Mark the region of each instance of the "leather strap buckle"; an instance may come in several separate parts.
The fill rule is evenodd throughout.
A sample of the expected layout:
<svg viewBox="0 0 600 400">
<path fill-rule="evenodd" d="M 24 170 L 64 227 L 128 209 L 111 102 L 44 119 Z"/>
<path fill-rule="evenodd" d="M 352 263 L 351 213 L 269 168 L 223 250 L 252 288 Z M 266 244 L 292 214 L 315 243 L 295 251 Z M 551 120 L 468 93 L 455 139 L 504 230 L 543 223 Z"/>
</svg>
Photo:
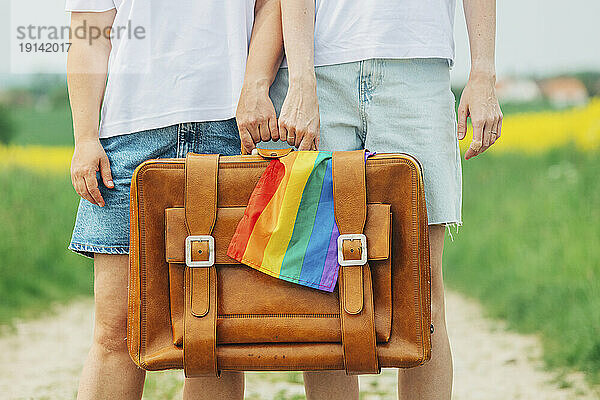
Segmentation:
<svg viewBox="0 0 600 400">
<path fill-rule="evenodd" d="M 367 262 L 367 237 L 363 234 L 342 234 L 337 238 L 338 256 L 338 264 L 343 267 L 348 266 L 364 266 Z M 360 246 L 357 245 L 360 240 Z"/>
<path fill-rule="evenodd" d="M 191 268 L 205 268 L 212 267 L 215 263 L 215 246 L 214 237 L 210 235 L 191 235 L 186 237 L 185 246 L 185 253 L 186 265 Z"/>
</svg>

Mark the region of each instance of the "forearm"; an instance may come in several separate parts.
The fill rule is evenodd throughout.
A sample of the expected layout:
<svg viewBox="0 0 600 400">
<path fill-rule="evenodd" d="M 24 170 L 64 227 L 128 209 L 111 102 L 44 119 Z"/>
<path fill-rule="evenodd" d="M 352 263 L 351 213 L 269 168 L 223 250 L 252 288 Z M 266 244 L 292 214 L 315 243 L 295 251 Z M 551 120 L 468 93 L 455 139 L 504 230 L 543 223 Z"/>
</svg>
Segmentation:
<svg viewBox="0 0 600 400">
<path fill-rule="evenodd" d="M 469 80 L 461 95 L 458 111 L 458 136 L 459 140 L 465 139 L 467 132 L 467 121 L 470 116 L 473 128 L 473 139 L 465 154 L 465 159 L 468 160 L 487 150 L 500 137 L 503 116 L 495 92 L 495 46 L 496 24 L 496 0 L 463 0 L 466 20 L 469 36 L 471 55 L 471 68 Z"/>
<path fill-rule="evenodd" d="M 255 8 L 255 20 L 251 38 L 244 82 L 245 86 L 252 85 L 256 85 L 263 89 L 268 90 L 274 80 L 283 58 L 283 41 L 281 21 L 281 8 L 279 0 L 257 0 Z"/>
<path fill-rule="evenodd" d="M 319 146 L 320 120 L 314 64 L 314 30 L 315 8 L 314 0 L 281 0 L 282 18 L 284 45 L 288 64 L 289 82 L 288 90 L 279 117 L 279 127 L 281 138 L 300 150 L 317 150 Z"/>
<path fill-rule="evenodd" d="M 67 82 L 72 113 L 75 143 L 91 139 L 98 139 L 98 129 L 101 106 L 105 89 L 108 70 L 108 62 L 111 48 L 109 39 L 103 38 L 95 39 L 91 43 L 84 39 L 78 39 L 74 37 L 68 56 L 67 65 Z M 72 18 L 72 25 L 73 29 L 80 25 L 85 19 L 89 25 L 91 20 L 98 19 L 97 14 L 88 18 L 81 15 L 74 16 Z"/>
<path fill-rule="evenodd" d="M 98 138 L 99 115 L 103 96 L 107 74 L 95 73 L 67 72 L 67 80 L 72 113 L 75 143 L 85 140 Z M 78 52 L 73 52 L 69 57 L 68 66 L 67 70 L 79 70 L 84 67 L 87 52 L 81 52 L 84 54 L 75 54 Z"/>
<path fill-rule="evenodd" d="M 301 80 L 307 77 L 314 79 L 314 29 L 315 7 L 314 0 L 281 0 L 283 31 L 284 42 L 290 78 L 290 83 L 296 80 Z"/>
<path fill-rule="evenodd" d="M 478 76 L 490 78 L 495 80 L 495 47 L 496 25 L 496 0 L 463 0 L 464 10 L 469 37 L 471 57 L 471 77 Z"/>
</svg>

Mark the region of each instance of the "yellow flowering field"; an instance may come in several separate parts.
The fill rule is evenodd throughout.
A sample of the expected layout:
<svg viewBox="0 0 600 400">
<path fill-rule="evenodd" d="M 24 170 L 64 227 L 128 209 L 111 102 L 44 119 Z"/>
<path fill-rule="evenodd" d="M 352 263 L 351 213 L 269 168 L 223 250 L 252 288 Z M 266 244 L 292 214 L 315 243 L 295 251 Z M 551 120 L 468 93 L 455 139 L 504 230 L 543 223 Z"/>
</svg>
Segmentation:
<svg viewBox="0 0 600 400">
<path fill-rule="evenodd" d="M 11 166 L 22 167 L 31 169 L 41 172 L 54 172 L 63 173 L 69 169 L 70 164 L 73 153 L 73 147 L 28 146 L 0 146 L 0 168 Z"/>
<path fill-rule="evenodd" d="M 508 151 L 519 151 L 529 153 L 538 153 L 570 143 L 575 144 L 578 149 L 586 151 L 600 148 L 600 98 L 594 98 L 586 106 L 562 111 L 553 111 L 505 115 L 502 125 L 502 135 L 500 139 L 489 151 L 497 152 Z M 461 143 L 461 148 L 464 152 L 469 146 L 471 137 L 467 136 Z"/>
<path fill-rule="evenodd" d="M 583 107 L 560 111 L 553 111 L 507 115 L 503 122 L 501 139 L 489 150 L 495 152 L 512 151 L 528 153 L 537 153 L 572 143 L 581 150 L 585 151 L 594 150 L 600 148 L 600 98 L 595 98 Z M 37 171 L 62 172 L 68 170 L 73 151 L 72 147 L 16 146 L 0 146 L 0 167 L 13 166 L 29 168 Z M 470 143 L 470 136 L 461 142 L 461 148 L 464 152 Z"/>
</svg>

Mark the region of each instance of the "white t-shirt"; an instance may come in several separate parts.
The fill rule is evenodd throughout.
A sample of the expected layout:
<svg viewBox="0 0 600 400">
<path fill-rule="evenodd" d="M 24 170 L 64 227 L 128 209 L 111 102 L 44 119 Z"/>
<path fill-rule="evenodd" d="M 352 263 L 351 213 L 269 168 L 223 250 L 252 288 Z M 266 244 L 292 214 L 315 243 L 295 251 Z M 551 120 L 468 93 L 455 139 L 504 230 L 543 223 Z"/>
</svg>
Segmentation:
<svg viewBox="0 0 600 400">
<path fill-rule="evenodd" d="M 107 137 L 173 125 L 178 123 L 229 119 L 234 116 L 243 80 L 254 15 L 255 0 L 210 0 L 146 1 L 124 0 L 66 0 L 66 11 L 106 11 L 116 8 L 117 12 L 112 31 L 112 50 L 109 63 L 109 72 L 101 116 L 100 137 Z"/>
<path fill-rule="evenodd" d="M 315 65 L 327 65 L 358 61 L 373 58 L 448 58 L 452 64 L 455 56 L 454 47 L 453 29 L 455 10 L 455 0 L 315 0 L 316 7 L 315 36 Z"/>
</svg>

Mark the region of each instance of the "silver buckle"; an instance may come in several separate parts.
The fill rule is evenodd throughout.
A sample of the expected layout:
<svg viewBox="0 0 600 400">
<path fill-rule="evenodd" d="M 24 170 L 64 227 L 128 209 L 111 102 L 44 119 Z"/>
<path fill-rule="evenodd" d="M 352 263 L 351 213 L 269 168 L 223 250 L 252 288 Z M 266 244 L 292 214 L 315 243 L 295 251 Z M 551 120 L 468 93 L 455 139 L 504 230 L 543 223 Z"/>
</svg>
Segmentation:
<svg viewBox="0 0 600 400">
<path fill-rule="evenodd" d="M 187 236 L 185 244 L 185 253 L 186 265 L 193 268 L 200 267 L 212 267 L 215 262 L 215 253 L 214 238 L 210 235 L 198 235 L 194 236 Z M 209 259 L 206 261 L 192 261 L 191 252 L 191 248 L 192 242 L 203 242 L 207 240 L 209 247 Z"/>
<path fill-rule="evenodd" d="M 337 241 L 338 253 L 338 264 L 341 266 L 361 266 L 367 264 L 367 240 L 365 234 L 343 234 L 338 237 Z M 343 242 L 346 240 L 360 240 L 362 249 L 361 254 L 361 259 L 353 260 L 345 260 L 343 254 Z"/>
</svg>

